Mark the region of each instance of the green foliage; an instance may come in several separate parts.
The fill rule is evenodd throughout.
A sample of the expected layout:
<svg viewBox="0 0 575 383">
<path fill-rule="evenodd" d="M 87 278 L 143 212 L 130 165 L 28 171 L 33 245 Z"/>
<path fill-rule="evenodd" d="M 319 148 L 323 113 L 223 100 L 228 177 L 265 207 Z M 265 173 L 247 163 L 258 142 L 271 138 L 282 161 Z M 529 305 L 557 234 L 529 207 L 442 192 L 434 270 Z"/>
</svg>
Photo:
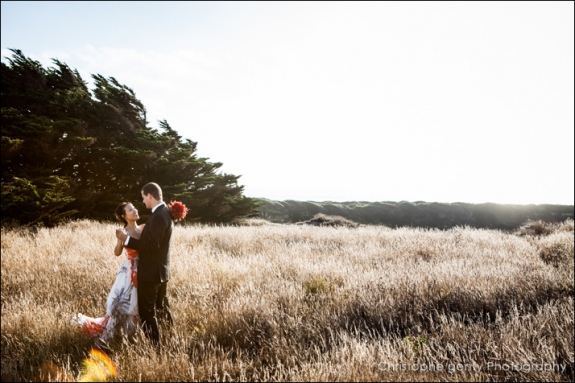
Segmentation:
<svg viewBox="0 0 575 383">
<path fill-rule="evenodd" d="M 238 185 L 238 176 L 218 173 L 221 163 L 213 163 L 196 155 L 197 143 L 183 139 L 166 121 L 159 121 L 159 131 L 148 126 L 145 107 L 136 97 L 132 89 L 118 82 L 115 78 L 93 75 L 95 86 L 92 95 L 78 72 L 57 60 L 53 60 L 55 67 L 46 69 L 38 62 L 26 57 L 18 50 L 12 50 L 14 56 L 8 59 L 9 65 L 1 63 L 2 141 L 2 219 L 15 219 L 22 223 L 38 223 L 55 224 L 65 217 L 104 220 L 113 220 L 115 208 L 119 202 L 128 201 L 135 203 L 145 215 L 146 211 L 141 203 L 140 189 L 146 182 L 155 181 L 163 187 L 165 201 L 180 200 L 190 208 L 186 221 L 213 222 L 228 222 L 239 217 L 256 215 L 256 200 L 243 196 L 243 186 Z"/>
<path fill-rule="evenodd" d="M 21 222 L 36 224 L 41 223 L 47 226 L 54 226 L 77 211 L 72 210 L 65 210 L 64 207 L 74 199 L 66 194 L 69 187 L 67 180 L 61 178 L 56 176 L 52 176 L 45 179 L 38 179 L 33 182 L 29 180 L 16 177 L 10 182 L 2 183 L 1 191 L 2 205 L 2 217 L 18 217 Z"/>
</svg>

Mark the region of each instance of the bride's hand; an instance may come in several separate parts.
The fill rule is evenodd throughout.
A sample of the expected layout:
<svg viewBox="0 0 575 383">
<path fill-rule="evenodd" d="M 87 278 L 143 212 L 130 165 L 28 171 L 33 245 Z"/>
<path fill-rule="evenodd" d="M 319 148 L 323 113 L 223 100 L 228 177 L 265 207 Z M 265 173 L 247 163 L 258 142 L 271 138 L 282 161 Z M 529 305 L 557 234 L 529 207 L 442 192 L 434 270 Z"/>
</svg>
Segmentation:
<svg viewBox="0 0 575 383">
<path fill-rule="evenodd" d="M 116 238 L 122 241 L 123 242 L 125 241 L 127 237 L 127 232 L 124 230 L 126 229 L 116 229 Z"/>
</svg>

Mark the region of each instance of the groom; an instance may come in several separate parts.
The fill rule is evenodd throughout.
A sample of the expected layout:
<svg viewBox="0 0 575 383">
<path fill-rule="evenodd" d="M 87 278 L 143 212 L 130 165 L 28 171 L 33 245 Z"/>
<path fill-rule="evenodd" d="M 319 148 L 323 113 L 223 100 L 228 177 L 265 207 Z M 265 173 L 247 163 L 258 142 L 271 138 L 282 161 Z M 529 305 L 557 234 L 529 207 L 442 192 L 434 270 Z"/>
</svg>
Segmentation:
<svg viewBox="0 0 575 383">
<path fill-rule="evenodd" d="M 139 254 L 138 271 L 137 277 L 138 283 L 138 299 L 139 313 L 145 334 L 155 346 L 159 346 L 160 340 L 156 311 L 167 319 L 169 325 L 174 324 L 167 300 L 167 284 L 170 277 L 170 250 L 172 233 L 174 225 L 169 210 L 162 198 L 162 190 L 158 184 L 150 182 L 141 189 L 142 198 L 146 208 L 151 209 L 152 213 L 143 230 L 140 239 L 132 238 L 121 229 L 116 229 L 116 236 L 122 240 L 127 247 L 137 250 Z"/>
</svg>

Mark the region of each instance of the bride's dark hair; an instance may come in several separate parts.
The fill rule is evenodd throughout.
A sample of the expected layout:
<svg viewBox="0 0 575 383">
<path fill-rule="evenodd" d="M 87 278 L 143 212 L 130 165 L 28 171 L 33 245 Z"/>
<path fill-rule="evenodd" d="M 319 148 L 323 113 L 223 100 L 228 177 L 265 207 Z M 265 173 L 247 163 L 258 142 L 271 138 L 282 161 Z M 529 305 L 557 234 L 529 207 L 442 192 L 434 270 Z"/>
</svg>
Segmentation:
<svg viewBox="0 0 575 383">
<path fill-rule="evenodd" d="M 115 211 L 115 215 L 117 219 L 123 223 L 124 223 L 124 227 L 126 227 L 128 223 L 124 217 L 122 216 L 126 214 L 125 213 L 124 208 L 125 210 L 125 206 L 129 204 L 129 202 L 121 202 L 117 207 Z"/>
</svg>

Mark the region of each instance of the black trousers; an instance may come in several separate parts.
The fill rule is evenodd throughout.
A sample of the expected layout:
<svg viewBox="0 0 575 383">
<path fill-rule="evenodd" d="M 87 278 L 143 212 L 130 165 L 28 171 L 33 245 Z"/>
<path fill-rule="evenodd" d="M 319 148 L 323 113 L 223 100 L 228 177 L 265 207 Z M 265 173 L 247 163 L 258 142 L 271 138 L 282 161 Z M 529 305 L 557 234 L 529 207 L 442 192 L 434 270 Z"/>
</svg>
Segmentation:
<svg viewBox="0 0 575 383">
<path fill-rule="evenodd" d="M 138 301 L 139 313 L 145 335 L 151 340 L 154 345 L 159 346 L 160 342 L 160 337 L 158 325 L 158 317 L 170 327 L 173 325 L 173 318 L 169 306 L 167 295 L 167 281 L 162 283 L 138 281 Z"/>
</svg>

